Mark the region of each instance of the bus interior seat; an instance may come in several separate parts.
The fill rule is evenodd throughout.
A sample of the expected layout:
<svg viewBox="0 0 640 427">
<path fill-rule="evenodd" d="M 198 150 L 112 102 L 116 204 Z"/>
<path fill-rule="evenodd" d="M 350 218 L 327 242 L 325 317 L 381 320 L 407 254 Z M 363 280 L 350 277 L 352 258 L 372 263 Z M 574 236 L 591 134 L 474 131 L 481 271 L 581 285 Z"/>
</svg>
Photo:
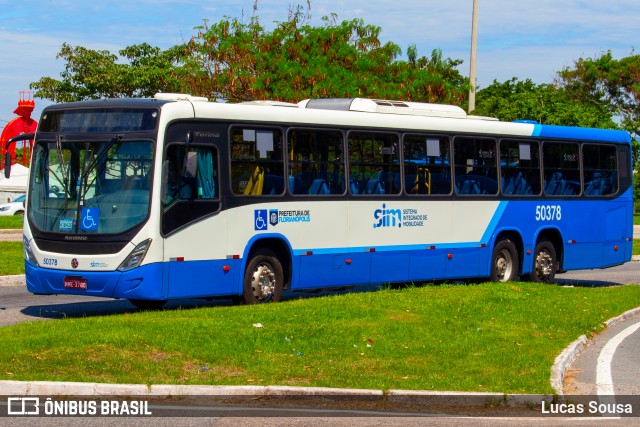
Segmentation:
<svg viewBox="0 0 640 427">
<path fill-rule="evenodd" d="M 314 180 L 309 188 L 308 193 L 309 194 L 329 194 L 331 193 L 328 185 L 326 181 L 327 180 L 321 179 L 323 178 L 319 178 Z"/>
<path fill-rule="evenodd" d="M 272 195 L 281 194 L 284 190 L 284 181 L 282 177 L 277 175 L 269 174 L 265 174 L 263 184 L 262 195 Z"/>
<path fill-rule="evenodd" d="M 293 194 L 306 194 L 306 187 L 304 182 L 300 177 L 291 175 L 289 177 L 289 191 Z"/>
<path fill-rule="evenodd" d="M 560 195 L 564 194 L 566 185 L 562 172 L 554 172 L 549 180 L 545 184 L 545 194 L 550 195 Z"/>
<path fill-rule="evenodd" d="M 359 194 L 358 190 L 358 186 L 356 181 L 352 180 L 350 180 L 349 185 L 349 189 L 351 194 Z"/>
<path fill-rule="evenodd" d="M 370 179 L 367 183 L 365 189 L 365 194 L 385 194 L 384 186 L 382 184 L 378 179 Z"/>
<path fill-rule="evenodd" d="M 532 194 L 532 188 L 523 175 L 520 171 L 515 177 L 513 176 L 510 177 L 505 181 L 503 177 L 502 182 L 503 194 L 510 195 L 525 195 Z"/>
<path fill-rule="evenodd" d="M 400 172 L 394 172 L 380 171 L 378 174 L 378 179 L 385 193 L 392 194 L 397 194 L 400 190 Z"/>
</svg>

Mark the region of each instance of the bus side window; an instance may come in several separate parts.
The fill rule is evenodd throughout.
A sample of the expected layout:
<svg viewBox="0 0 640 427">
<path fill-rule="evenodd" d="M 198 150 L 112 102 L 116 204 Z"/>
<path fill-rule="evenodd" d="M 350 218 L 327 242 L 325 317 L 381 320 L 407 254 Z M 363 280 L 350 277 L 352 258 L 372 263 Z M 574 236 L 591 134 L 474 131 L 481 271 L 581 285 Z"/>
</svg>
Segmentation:
<svg viewBox="0 0 640 427">
<path fill-rule="evenodd" d="M 584 194 L 587 196 L 601 196 L 615 194 L 618 190 L 617 161 L 616 148 L 612 145 L 607 145 L 583 144 Z"/>
<path fill-rule="evenodd" d="M 501 181 L 502 194 L 507 195 L 525 196 L 526 195 L 539 195 L 541 190 L 540 179 L 540 164 L 539 147 L 537 142 L 533 142 L 516 140 L 500 140 Z"/>
<path fill-rule="evenodd" d="M 267 129 L 235 127 L 231 129 L 231 189 L 234 194 L 248 196 L 281 195 L 284 191 L 284 176 L 283 143 L 280 129 Z"/>
<path fill-rule="evenodd" d="M 444 137 L 420 135 L 406 135 L 403 139 L 405 193 L 412 195 L 442 195 L 451 193 L 450 149 L 448 137 Z"/>
<path fill-rule="evenodd" d="M 578 196 L 581 192 L 581 185 L 579 159 L 579 146 L 575 143 L 567 143 L 543 142 L 544 191 L 546 195 L 561 196 Z"/>
<path fill-rule="evenodd" d="M 455 137 L 454 142 L 455 182 L 455 188 L 456 194 L 467 195 L 495 195 L 498 191 L 497 175 L 496 140 L 489 138 L 463 137 Z"/>
<path fill-rule="evenodd" d="M 344 151 L 342 134 L 336 131 L 295 129 L 288 134 L 288 162 L 289 166 L 288 177 L 289 192 L 293 194 L 320 195 L 343 194 L 345 190 L 345 174 Z"/>
<path fill-rule="evenodd" d="M 400 189 L 399 143 L 397 134 L 372 132 L 350 132 L 348 137 L 349 151 L 349 188 L 351 193 L 355 195 L 381 195 L 398 194 Z"/>
</svg>

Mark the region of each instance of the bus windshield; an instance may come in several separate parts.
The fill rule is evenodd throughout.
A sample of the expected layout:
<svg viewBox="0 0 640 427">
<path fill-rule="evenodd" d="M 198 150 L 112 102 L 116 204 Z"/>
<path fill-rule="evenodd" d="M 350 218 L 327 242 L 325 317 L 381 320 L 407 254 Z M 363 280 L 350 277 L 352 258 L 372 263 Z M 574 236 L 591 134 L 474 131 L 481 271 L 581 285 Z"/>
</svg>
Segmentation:
<svg viewBox="0 0 640 427">
<path fill-rule="evenodd" d="M 54 141 L 36 141 L 33 153 L 29 192 L 29 219 L 32 225 L 42 232 L 68 234 L 108 234 L 121 233 L 138 225 L 146 219 L 149 211 L 153 156 L 153 142 L 148 140 L 127 140 L 120 134 L 108 139 L 75 140 L 71 141 L 59 137 Z"/>
</svg>

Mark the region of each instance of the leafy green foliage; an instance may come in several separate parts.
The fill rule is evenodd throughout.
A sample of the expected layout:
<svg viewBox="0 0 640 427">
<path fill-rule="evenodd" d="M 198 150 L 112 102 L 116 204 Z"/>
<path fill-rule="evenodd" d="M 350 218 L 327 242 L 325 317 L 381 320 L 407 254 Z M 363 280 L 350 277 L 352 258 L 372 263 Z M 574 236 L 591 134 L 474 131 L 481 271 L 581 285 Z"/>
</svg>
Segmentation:
<svg viewBox="0 0 640 427">
<path fill-rule="evenodd" d="M 65 42 L 56 58 L 66 60 L 65 68 L 59 80 L 49 77 L 43 77 L 39 81 L 31 83 L 30 88 L 35 90 L 35 97 L 48 99 L 58 102 L 69 102 L 89 99 L 150 96 L 161 91 L 179 91 L 179 85 L 175 75 L 175 68 L 183 48 L 176 46 L 164 51 L 145 43 L 128 47 L 120 51 L 121 58 L 107 51 L 96 51 L 79 46 L 73 47 Z M 129 63 L 121 63 L 121 59 L 126 59 Z"/>
<path fill-rule="evenodd" d="M 573 67 L 566 67 L 558 73 L 557 81 L 566 91 L 569 96 L 583 103 L 588 104 L 607 111 L 612 115 L 620 119 L 621 127 L 629 132 L 635 139 L 632 146 L 634 161 L 634 170 L 640 170 L 640 144 L 638 140 L 640 136 L 640 55 L 631 55 L 618 60 L 614 59 L 610 50 L 595 58 L 581 58 L 574 63 Z M 640 183 L 636 180 L 634 188 L 635 201 L 640 198 Z"/>
<path fill-rule="evenodd" d="M 589 127 L 610 128 L 617 128 L 608 110 L 596 105 L 577 101 L 567 95 L 565 90 L 550 84 L 535 85 L 530 79 L 523 81 L 514 78 L 503 83 L 496 82 L 477 93 L 477 107 L 474 114 L 496 117 L 504 121 L 510 121 L 522 119 L 535 120 L 542 124 Z"/>
<path fill-rule="evenodd" d="M 57 57 L 66 61 L 60 80 L 45 76 L 31 85 L 36 97 L 62 102 L 111 97 L 147 97 L 159 92 L 180 92 L 233 102 L 261 99 L 268 99 L 294 102 L 310 97 L 365 97 L 462 104 L 468 91 L 468 80 L 455 69 L 462 61 L 443 58 L 440 50 L 434 50 L 429 57 L 418 57 L 415 45 L 409 48 L 410 61 L 399 61 L 400 47 L 390 42 L 383 44 L 379 41 L 380 27 L 369 25 L 358 19 L 336 23 L 336 16 L 324 17 L 324 25 L 315 27 L 308 24 L 309 15 L 299 6 L 290 11 L 289 20 L 278 23 L 272 31 L 265 30 L 255 15 L 247 24 L 237 19 L 225 18 L 211 25 L 206 21 L 186 45 L 178 45 L 164 51 L 145 43 L 127 47 L 116 54 L 63 44 Z"/>
<path fill-rule="evenodd" d="M 290 16 L 288 21 L 280 22 L 273 31 L 266 31 L 260 24 L 258 17 L 253 17 L 248 24 L 228 17 L 212 25 L 205 22 L 188 44 L 180 76 L 187 92 L 214 99 L 224 99 L 232 102 L 265 99 L 295 102 L 307 98 L 330 97 L 363 97 L 431 102 L 458 103 L 463 101 L 468 90 L 468 81 L 455 68 L 461 61 L 442 58 L 441 52 L 434 50 L 431 56 L 418 58 L 415 46 L 411 47 L 409 62 L 396 60 L 401 53 L 400 47 L 390 42 L 383 44 L 379 41 L 380 27 L 369 25 L 358 19 L 337 23 L 325 16 L 323 26 L 316 27 L 309 25 L 303 12 L 299 7 Z"/>
<path fill-rule="evenodd" d="M 593 105 L 606 110 L 615 116 L 620 116 L 622 127 L 637 137 L 640 137 L 640 55 L 633 55 L 617 60 L 613 58 L 611 50 L 596 58 L 581 58 L 575 62 L 574 67 L 566 67 L 558 73 L 558 81 L 566 90 L 571 97 L 584 103 Z"/>
</svg>

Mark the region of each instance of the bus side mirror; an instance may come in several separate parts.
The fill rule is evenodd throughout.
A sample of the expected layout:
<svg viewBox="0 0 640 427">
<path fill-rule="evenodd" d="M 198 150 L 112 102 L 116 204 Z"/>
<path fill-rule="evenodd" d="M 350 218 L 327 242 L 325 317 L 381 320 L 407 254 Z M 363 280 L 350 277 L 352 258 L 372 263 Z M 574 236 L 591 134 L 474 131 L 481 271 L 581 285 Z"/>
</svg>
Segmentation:
<svg viewBox="0 0 640 427">
<path fill-rule="evenodd" d="M 7 152 L 5 156 L 5 166 L 4 173 L 6 179 L 10 178 L 11 166 L 12 156 L 10 152 Z"/>
</svg>

